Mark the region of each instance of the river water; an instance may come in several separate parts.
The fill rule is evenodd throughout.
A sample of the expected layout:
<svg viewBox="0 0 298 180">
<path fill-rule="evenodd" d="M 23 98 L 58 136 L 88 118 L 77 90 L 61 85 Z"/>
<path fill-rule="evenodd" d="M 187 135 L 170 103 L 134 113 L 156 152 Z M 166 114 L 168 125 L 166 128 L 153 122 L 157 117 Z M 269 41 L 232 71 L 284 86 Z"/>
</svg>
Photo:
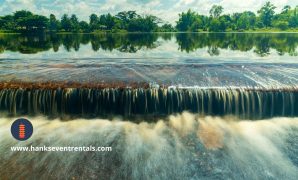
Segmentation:
<svg viewBox="0 0 298 180">
<path fill-rule="evenodd" d="M 298 33 L 167 33 L 157 34 L 153 33 L 137 34 L 60 35 L 0 35 L 0 135 L 1 139 L 0 152 L 0 177 L 18 179 L 46 178 L 53 179 L 177 179 L 298 179 L 298 67 L 297 58 Z M 10 152 L 11 146 L 32 146 L 112 146 L 113 152 Z M 26 117 L 33 123 L 34 133 L 29 140 L 22 142 L 13 139 L 9 131 L 12 123 L 17 117 Z"/>
</svg>

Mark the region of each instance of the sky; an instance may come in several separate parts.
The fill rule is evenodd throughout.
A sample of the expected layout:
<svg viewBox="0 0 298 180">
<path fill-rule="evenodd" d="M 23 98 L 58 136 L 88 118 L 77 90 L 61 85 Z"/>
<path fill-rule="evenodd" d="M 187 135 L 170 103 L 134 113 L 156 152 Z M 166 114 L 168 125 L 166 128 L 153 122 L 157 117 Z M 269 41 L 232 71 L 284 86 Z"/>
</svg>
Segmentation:
<svg viewBox="0 0 298 180">
<path fill-rule="evenodd" d="M 64 14 L 76 14 L 80 20 L 88 20 L 90 14 L 94 13 L 98 15 L 106 13 L 116 14 L 117 12 L 131 10 L 136 10 L 138 14 L 150 14 L 158 16 L 166 22 L 173 23 L 178 20 L 178 14 L 189 9 L 191 9 L 201 14 L 208 15 L 210 8 L 214 5 L 221 5 L 224 9 L 224 13 L 243 12 L 241 11 L 250 10 L 256 13 L 259 8 L 268 0 L 84 0 L 13 0 L 0 0 L 0 16 L 9 14 L 18 10 L 29 10 L 35 13 L 47 16 L 52 13 L 56 15 L 59 19 Z M 286 5 L 290 5 L 294 8 L 298 4 L 298 0 L 270 0 L 277 7 L 277 11 L 279 11 Z"/>
</svg>

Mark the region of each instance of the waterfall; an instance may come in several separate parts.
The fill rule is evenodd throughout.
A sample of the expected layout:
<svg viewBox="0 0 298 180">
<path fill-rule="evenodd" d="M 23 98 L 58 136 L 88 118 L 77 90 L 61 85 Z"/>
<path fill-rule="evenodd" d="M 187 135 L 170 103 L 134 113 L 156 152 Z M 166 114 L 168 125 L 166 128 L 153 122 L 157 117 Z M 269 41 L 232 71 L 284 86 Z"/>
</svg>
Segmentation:
<svg viewBox="0 0 298 180">
<path fill-rule="evenodd" d="M 105 117 L 109 115 L 120 115 L 126 117 L 131 117 L 135 115 L 151 116 L 158 115 L 167 115 L 187 111 L 204 115 L 235 115 L 242 118 L 259 119 L 277 116 L 298 116 L 298 91 L 294 89 L 280 90 L 249 89 L 217 88 L 212 89 L 194 88 L 160 88 L 104 88 L 100 89 L 92 88 L 68 88 L 46 89 L 4 89 L 0 90 L 0 111 L 6 112 L 10 115 L 34 115 L 43 114 L 54 118 L 66 115 L 89 118 L 98 117 Z"/>
</svg>

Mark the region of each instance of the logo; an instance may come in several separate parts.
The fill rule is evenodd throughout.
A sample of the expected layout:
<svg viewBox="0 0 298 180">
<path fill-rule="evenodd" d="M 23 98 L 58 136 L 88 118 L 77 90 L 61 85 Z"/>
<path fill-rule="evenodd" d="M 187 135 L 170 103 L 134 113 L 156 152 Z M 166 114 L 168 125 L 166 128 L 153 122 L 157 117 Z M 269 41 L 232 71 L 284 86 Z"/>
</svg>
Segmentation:
<svg viewBox="0 0 298 180">
<path fill-rule="evenodd" d="M 21 118 L 14 121 L 11 127 L 11 133 L 14 138 L 20 141 L 24 141 L 30 138 L 33 132 L 33 127 L 30 121 L 24 118 Z"/>
</svg>

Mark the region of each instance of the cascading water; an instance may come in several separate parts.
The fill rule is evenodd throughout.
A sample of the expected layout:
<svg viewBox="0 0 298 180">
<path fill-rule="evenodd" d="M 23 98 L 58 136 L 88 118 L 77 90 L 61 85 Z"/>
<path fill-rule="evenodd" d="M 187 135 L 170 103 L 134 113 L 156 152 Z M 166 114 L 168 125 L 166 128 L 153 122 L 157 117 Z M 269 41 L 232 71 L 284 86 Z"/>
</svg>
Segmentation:
<svg viewBox="0 0 298 180">
<path fill-rule="evenodd" d="M 67 53 L 65 59 L 49 57 L 44 53 L 42 58 L 35 54 L 30 57 L 23 55 L 18 58 L 0 58 L 0 179 L 294 179 L 298 179 L 298 66 L 294 57 L 286 62 L 276 57 L 265 62 L 250 57 L 246 57 L 242 60 L 234 54 L 239 61 L 225 60 L 213 62 L 203 58 L 182 58 L 182 54 L 167 58 L 150 58 L 166 49 L 169 56 L 173 42 L 170 35 L 169 46 L 163 47 L 145 58 L 141 44 L 134 57 L 108 58 L 112 53 L 108 52 L 105 57 L 85 58 Z M 213 50 L 212 55 L 217 54 L 216 47 L 250 51 L 255 50 L 263 56 L 269 53 L 269 48 L 255 47 L 262 35 L 252 35 L 246 38 L 246 34 L 228 35 L 223 39 L 225 43 L 218 42 L 211 46 L 204 38 L 220 39 L 217 34 L 199 35 L 177 34 L 176 40 L 182 51 L 193 51 L 201 47 L 208 47 L 208 52 Z M 46 146 L 55 147 L 97 146 L 112 147 L 112 152 L 48 152 L 42 151 L 22 152 L 10 151 L 11 147 L 27 147 L 31 146 L 40 147 Z M 12 122 L 19 117 L 26 117 L 32 122 L 34 129 L 32 137 L 23 142 L 15 140 L 9 132 Z M 285 42 L 279 39 L 288 35 L 284 34 L 276 37 L 270 46 L 282 53 L 286 52 L 295 56 L 295 42 L 288 48 L 281 44 L 274 46 L 273 42 Z M 254 43 L 248 47 L 238 45 L 231 39 L 239 39 L 239 36 L 247 40 L 253 39 Z M 91 39 L 92 49 L 108 48 L 104 41 Z M 127 44 L 116 43 L 118 51 L 134 51 L 133 44 L 129 45 L 130 49 L 125 49 Z M 164 43 L 154 34 L 153 42 L 145 47 L 154 48 L 157 43 Z M 292 34 L 285 40 L 291 42 L 297 40 L 297 35 Z M 45 37 L 46 50 L 51 48 L 49 40 Z M 18 48 L 22 50 L 23 39 L 19 39 Z M 114 39 L 126 42 L 123 36 Z M 6 48 L 11 49 L 11 43 L 7 43 Z M 59 51 L 59 44 L 52 48 Z M 189 39 L 196 39 L 191 43 Z"/>
<path fill-rule="evenodd" d="M 66 115 L 90 118 L 111 115 L 121 115 L 127 117 L 137 115 L 149 116 L 166 115 L 188 111 L 201 114 L 210 115 L 235 115 L 243 118 L 258 119 L 277 116 L 284 116 L 293 117 L 298 115 L 298 90 L 287 90 L 233 89 L 205 89 L 193 88 L 189 89 L 169 88 L 150 88 L 146 89 L 140 88 L 136 89 L 126 88 L 123 89 L 117 88 L 91 89 L 87 88 L 67 88 L 63 89 L 6 89 L 0 90 L 0 110 L 7 112 L 11 115 L 29 115 L 44 114 L 53 117 L 62 117 Z"/>
<path fill-rule="evenodd" d="M 118 115 L 129 117 L 137 115 L 146 116 L 164 116 L 185 111 L 208 115 L 235 115 L 242 118 L 259 119 L 278 116 L 286 116 L 290 117 L 297 116 L 298 102 L 298 92 L 297 65 L 287 64 L 249 64 L 241 65 L 236 63 L 210 64 L 183 64 L 179 65 L 133 64 L 126 64 L 118 65 L 105 63 L 98 65 L 91 64 L 87 65 L 67 66 L 57 65 L 52 69 L 52 65 L 48 65 L 46 74 L 35 73 L 40 69 L 39 65 L 31 67 L 30 71 L 24 67 L 24 72 L 12 70 L 15 76 L 3 77 L 0 86 L 0 110 L 10 115 L 29 115 L 44 114 L 53 118 L 68 115 L 72 117 L 83 117 L 90 118 Z M 71 73 L 71 81 L 66 75 Z M 14 67 L 13 63 L 9 65 Z M 111 76 L 111 68 L 113 76 Z"/>
</svg>

